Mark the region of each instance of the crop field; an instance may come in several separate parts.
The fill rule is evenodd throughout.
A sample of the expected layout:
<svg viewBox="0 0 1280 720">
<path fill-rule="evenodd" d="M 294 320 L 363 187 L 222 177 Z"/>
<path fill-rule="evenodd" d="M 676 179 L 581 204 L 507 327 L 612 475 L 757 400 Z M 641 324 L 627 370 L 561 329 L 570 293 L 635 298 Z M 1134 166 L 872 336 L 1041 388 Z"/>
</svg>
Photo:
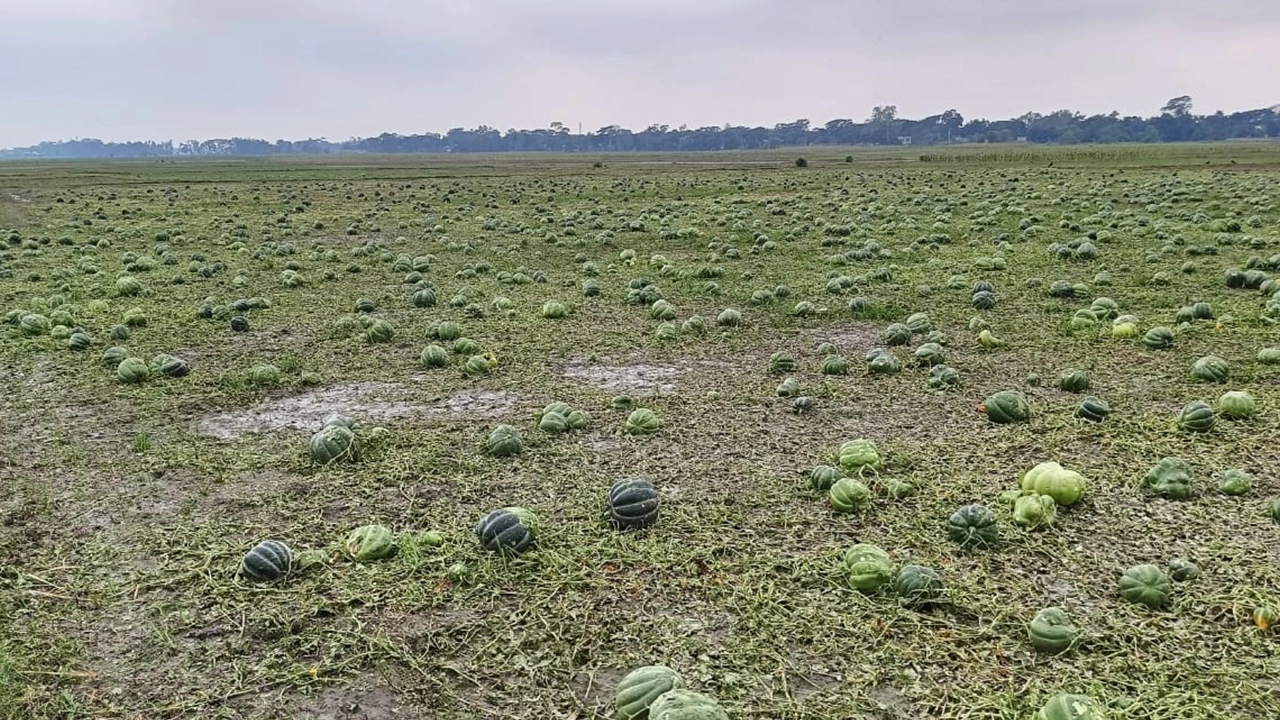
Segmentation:
<svg viewBox="0 0 1280 720">
<path fill-rule="evenodd" d="M 654 710 L 655 718 L 1226 720 L 1280 715 L 1280 405 L 1280 147 L 1244 144 L 1133 149 L 852 150 L 694 156 L 405 158 L 0 164 L 0 719 L 283 719 L 644 718 L 646 705 L 616 691 L 680 684 L 703 710 Z"/>
</svg>

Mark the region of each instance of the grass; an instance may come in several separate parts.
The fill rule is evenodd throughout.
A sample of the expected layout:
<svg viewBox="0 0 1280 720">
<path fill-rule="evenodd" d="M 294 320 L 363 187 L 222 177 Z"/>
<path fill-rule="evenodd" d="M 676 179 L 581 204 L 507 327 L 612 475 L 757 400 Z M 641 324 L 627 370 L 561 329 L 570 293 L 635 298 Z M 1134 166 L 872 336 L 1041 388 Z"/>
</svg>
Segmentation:
<svg viewBox="0 0 1280 720">
<path fill-rule="evenodd" d="M 330 716 L 356 704 L 372 718 L 400 709 L 427 717 L 608 717 L 613 685 L 634 666 L 667 663 L 742 718 L 1026 718 L 1055 692 L 1091 693 L 1123 719 L 1266 717 L 1277 705 L 1275 638 L 1253 628 L 1253 609 L 1280 601 L 1274 524 L 1280 371 L 1255 359 L 1277 335 L 1261 318 L 1266 296 L 1224 287 L 1223 271 L 1280 252 L 1273 144 L 1108 149 L 960 149 L 964 162 L 920 162 L 921 151 L 824 149 L 716 156 L 592 157 L 373 158 L 142 163 L 15 163 L 0 165 L 0 307 L 55 311 L 46 300 L 60 294 L 93 340 L 88 352 L 0 325 L 0 429 L 9 440 L 0 471 L 0 718 L 287 718 Z M 394 528 L 401 542 L 396 559 L 362 567 L 334 557 L 277 585 L 252 585 L 235 575 L 241 557 L 259 539 L 282 538 L 297 550 L 331 549 L 353 528 L 374 521 Z M 848 589 L 840 573 L 841 551 L 853 542 L 877 543 L 899 564 L 929 564 L 944 576 L 948 602 L 925 613 Z M 933 394 L 902 348 L 903 373 L 869 376 L 862 359 L 887 325 L 927 311 L 962 379 L 958 391 Z M 837 516 L 807 484 L 806 470 L 852 437 L 874 438 L 886 459 L 869 511 Z M 1047 531 L 1023 531 L 996 497 L 1036 463 L 1052 458 L 1087 475 L 1088 495 Z M 1067 328 L 1074 311 L 1107 295 L 1147 327 L 1175 324 L 1177 308 L 1206 299 L 1217 317 L 1181 329 L 1170 352 Z M 314 468 L 305 455 L 318 415 L 333 409 L 390 432 L 357 463 Z M 1125 567 L 1187 556 L 1205 571 L 1158 612 L 1122 602 L 1115 585 Z M 648 532 L 616 533 L 600 521 L 604 492 L 616 478 L 648 475 L 664 497 L 659 524 Z M 484 512 L 510 504 L 534 509 L 544 526 L 535 552 L 510 560 L 481 553 L 473 529 Z M 499 361 L 487 376 L 421 368 L 417 360 L 434 320 L 454 320 Z M 1261 411 L 1200 437 L 1176 429 L 1179 408 L 1230 389 L 1249 389 Z M 647 309 L 625 302 L 629 280 L 650 276 L 679 315 L 705 317 L 708 332 L 660 342 Z M 1029 649 L 1024 625 L 1046 605 L 1065 606 L 1085 636 L 1071 654 L 1045 658 Z M 964 551 L 946 538 L 946 516 L 971 501 L 996 509 L 1003 537 L 991 551 Z M 191 361 L 191 375 L 124 385 L 98 358 L 117 343 L 144 361 L 165 352 Z M 1166 454 L 1185 458 L 1196 472 L 1197 497 L 1180 503 L 1150 497 L 1140 486 L 1145 471 Z M 1059 371 L 1083 367 L 1114 414 L 1096 426 L 1073 417 L 1082 397 L 1052 388 Z M 974 410 L 994 390 L 1026 392 L 1035 413 L 1028 424 L 994 427 Z M 392 343 L 370 344 L 333 328 L 365 296 L 396 332 Z M 788 350 L 814 410 L 798 415 L 776 395 L 769 354 Z M 590 429 L 553 437 L 534 428 L 538 408 L 560 399 L 591 414 Z M 266 297 L 271 307 L 246 311 L 250 331 L 233 334 L 226 313 L 201 321 L 195 311 L 207 296 L 223 307 L 240 298 Z M 664 420 L 655 436 L 624 435 L 615 395 L 629 394 Z M 421 275 L 437 287 L 437 307 L 416 308 L 398 256 L 432 256 Z M 520 427 L 527 450 L 503 461 L 484 454 L 483 438 L 499 422 Z M 1193 382 L 1187 368 L 1207 353 L 1228 359 L 1233 375 L 1224 387 Z M 1106 230 L 1095 261 L 1056 260 L 1047 247 Z M 1213 475 L 1237 466 L 1255 473 L 1255 491 L 1241 499 L 1217 494 Z M 824 340 L 853 362 L 849 376 L 820 375 Z M 1053 300 L 1044 287 L 1058 279 L 1091 286 L 1083 300 Z M 998 305 L 980 314 L 968 301 L 973 281 L 995 285 Z M 984 351 L 968 323 L 979 314 L 1008 345 Z M 132 307 L 147 315 L 125 343 L 107 335 Z M 889 477 L 913 483 L 914 495 L 893 501 L 880 488 Z M 279 384 L 254 382 L 249 369 L 267 363 L 282 370 Z M 743 326 L 718 329 L 712 319 L 728 306 L 742 311 Z M 890 254 L 832 262 L 871 240 Z M 112 294 L 123 273 L 142 281 L 138 297 Z M 155 269 L 125 271 L 125 252 L 156 259 Z M 541 318 L 548 299 L 571 307 L 565 320 Z M 752 293 L 781 286 L 792 294 L 756 305 Z M 1241 232 L 1214 233 L 1210 220 L 1238 218 Z M 291 262 L 307 282 L 287 288 L 280 278 Z M 977 270 L 978 258 L 1003 257 L 1007 270 Z M 826 290 L 832 274 L 856 281 L 840 294 Z M 458 294 L 483 308 L 483 317 L 449 302 Z M 809 318 L 790 312 L 802 300 L 822 310 Z M 446 535 L 440 549 L 421 540 L 428 529 Z M 855 295 L 871 304 L 857 317 L 846 306 Z M 582 297 L 586 278 L 598 281 L 600 298 Z M 503 282 L 518 271 L 547 282 Z"/>
</svg>

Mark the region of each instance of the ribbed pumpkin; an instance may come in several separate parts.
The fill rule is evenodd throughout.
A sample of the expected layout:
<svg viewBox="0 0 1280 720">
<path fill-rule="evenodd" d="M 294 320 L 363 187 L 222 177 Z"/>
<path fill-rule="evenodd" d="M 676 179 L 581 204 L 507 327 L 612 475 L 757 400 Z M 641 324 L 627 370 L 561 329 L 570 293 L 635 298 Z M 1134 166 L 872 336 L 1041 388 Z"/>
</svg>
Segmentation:
<svg viewBox="0 0 1280 720">
<path fill-rule="evenodd" d="M 659 417 L 652 410 L 645 408 L 637 408 L 629 414 L 624 424 L 624 429 L 628 434 L 639 435 L 656 433 L 661 427 L 662 423 Z"/>
<path fill-rule="evenodd" d="M 291 568 L 293 555 L 291 550 L 284 542 L 275 540 L 266 540 L 259 543 L 246 553 L 242 561 L 241 570 L 242 574 L 249 579 L 268 582 L 278 580 L 286 576 Z"/>
<path fill-rule="evenodd" d="M 960 382 L 960 375 L 957 369 L 944 365 L 937 365 L 931 368 L 927 381 L 927 386 L 932 390 L 946 390 L 953 389 L 959 386 Z"/>
<path fill-rule="evenodd" d="M 707 695 L 693 691 L 677 688 L 660 695 L 649 708 L 649 720 L 729 720 L 728 716 L 715 699 Z"/>
<path fill-rule="evenodd" d="M 838 480 L 832 485 L 828 493 L 830 504 L 833 510 L 843 513 L 847 513 L 864 510 L 869 504 L 871 497 L 870 490 L 862 483 L 855 479 L 846 477 Z"/>
<path fill-rule="evenodd" d="M 995 307 L 996 302 L 996 298 L 993 292 L 983 290 L 975 292 L 972 296 L 972 304 L 975 309 L 982 310 L 989 310 Z"/>
<path fill-rule="evenodd" d="M 128 352 L 124 347 L 115 346 L 107 349 L 103 354 L 100 361 L 104 367 L 117 368 L 128 356 Z"/>
<path fill-rule="evenodd" d="M 1254 480 L 1252 475 L 1241 469 L 1229 469 L 1223 473 L 1219 481 L 1218 490 L 1223 494 L 1233 496 L 1242 496 L 1248 494 L 1252 489 Z"/>
<path fill-rule="evenodd" d="M 249 324 L 246 318 L 242 316 L 235 316 L 230 319 L 230 327 L 233 332 L 244 332 L 249 330 Z"/>
<path fill-rule="evenodd" d="M 1021 393 L 1014 391 L 1000 391 L 988 398 L 981 408 L 992 422 L 1003 424 L 1025 421 L 1029 418 L 1030 410 L 1026 399 Z"/>
<path fill-rule="evenodd" d="M 1076 415 L 1081 418 L 1093 422 L 1102 422 L 1110 413 L 1110 407 L 1106 402 L 1096 397 L 1091 396 L 1085 398 L 1077 408 Z"/>
<path fill-rule="evenodd" d="M 1230 378 L 1230 369 L 1227 361 L 1215 356 L 1205 356 L 1195 361 L 1191 368 L 1190 373 L 1193 379 L 1205 382 L 1224 383 Z"/>
<path fill-rule="evenodd" d="M 1144 605 L 1152 609 L 1158 609 L 1168 602 L 1171 588 L 1169 579 L 1159 567 L 1151 564 L 1143 564 L 1127 569 L 1119 580 L 1120 596 L 1128 602 Z"/>
<path fill-rule="evenodd" d="M 1172 347 L 1174 340 L 1174 334 L 1172 330 L 1166 327 L 1158 326 L 1148 330 L 1143 337 L 1143 345 L 1147 348 L 1153 350 L 1160 350 Z"/>
<path fill-rule="evenodd" d="M 1220 396 L 1216 403 L 1218 412 L 1221 416 L 1232 419 L 1247 419 L 1254 415 L 1256 408 L 1256 404 L 1252 396 L 1247 391 L 1230 391 Z"/>
<path fill-rule="evenodd" d="M 823 359 L 821 366 L 821 372 L 825 375 L 847 375 L 849 371 L 849 362 L 843 355 L 830 355 Z"/>
<path fill-rule="evenodd" d="M 886 345 L 893 346 L 899 346 L 908 344 L 912 336 L 912 331 L 907 325 L 900 323 L 894 323 L 887 327 L 883 335 L 883 339 Z"/>
<path fill-rule="evenodd" d="M 1059 389 L 1064 391 L 1077 393 L 1089 389 L 1091 382 L 1090 377 L 1088 372 L 1080 369 L 1069 369 L 1064 371 L 1059 375 L 1058 384 Z"/>
<path fill-rule="evenodd" d="M 78 331 L 72 333 L 68 339 L 68 348 L 73 351 L 86 351 L 91 345 L 91 338 L 88 333 Z"/>
<path fill-rule="evenodd" d="M 918 347 L 913 354 L 917 364 L 928 367 L 939 365 L 945 362 L 945 352 L 939 343 L 927 342 Z"/>
<path fill-rule="evenodd" d="M 879 349 L 879 352 L 874 351 L 868 354 L 868 368 L 871 373 L 876 374 L 895 374 L 901 370 L 901 365 L 892 352 L 886 349 Z"/>
<path fill-rule="evenodd" d="M 481 519 L 477 527 L 477 535 L 483 548 L 488 551 L 509 554 L 520 554 L 529 548 L 534 542 L 537 522 L 535 515 L 527 509 L 513 506 L 500 509 L 491 512 Z"/>
<path fill-rule="evenodd" d="M 920 335 L 929 332 L 933 326 L 930 318 L 926 313 L 921 312 L 910 315 L 904 323 L 913 335 Z"/>
<path fill-rule="evenodd" d="M 643 720 L 649 716 L 650 707 L 658 697 L 683 685 L 683 679 L 676 671 L 664 666 L 655 665 L 641 667 L 633 671 L 623 678 L 615 688 L 614 703 L 619 720 Z"/>
<path fill-rule="evenodd" d="M 486 440 L 486 448 L 490 454 L 496 457 L 506 457 L 518 454 L 523 451 L 523 442 L 518 430 L 510 425 L 502 424 L 495 427 Z"/>
<path fill-rule="evenodd" d="M 127 358 L 120 362 L 117 368 L 117 376 L 122 382 L 130 384 L 135 384 L 144 382 L 150 378 L 151 372 L 149 366 L 143 360 L 136 358 Z"/>
<path fill-rule="evenodd" d="M 948 534 L 951 540 L 966 548 L 973 547 L 983 548 L 993 544 L 998 540 L 998 528 L 995 514 L 988 508 L 979 504 L 971 504 L 962 507 L 948 517 Z"/>
<path fill-rule="evenodd" d="M 423 308 L 434 307 L 437 303 L 437 296 L 435 290 L 429 287 L 425 287 L 415 291 L 412 297 L 412 302 L 415 307 Z"/>
<path fill-rule="evenodd" d="M 1270 509 L 1270 516 L 1275 523 L 1280 524 L 1280 498 L 1278 498 L 1272 502 Z"/>
<path fill-rule="evenodd" d="M 1034 720 L 1108 720 L 1108 716 L 1103 706 L 1095 700 L 1086 695 L 1060 694 L 1051 698 L 1036 714 Z"/>
<path fill-rule="evenodd" d="M 1174 499 L 1186 499 L 1191 497 L 1193 493 L 1193 481 L 1191 471 L 1187 464 L 1179 458 L 1165 457 L 1149 470 L 1144 479 L 1144 484 L 1153 492 L 1161 496 Z"/>
<path fill-rule="evenodd" d="M 1032 529 L 1050 526 L 1056 521 L 1056 514 L 1057 502 L 1049 495 L 1033 494 L 1023 495 L 1014 500 L 1013 519 L 1016 524 Z"/>
<path fill-rule="evenodd" d="M 846 551 L 843 558 L 843 564 L 850 587 L 865 593 L 873 593 L 893 579 L 892 565 L 889 555 L 878 546 L 867 544 L 855 544 Z"/>
<path fill-rule="evenodd" d="M 801 388 L 799 382 L 793 378 L 786 378 L 776 387 L 776 393 L 778 397 L 791 397 L 799 394 Z"/>
<path fill-rule="evenodd" d="M 1196 401 L 1188 404 L 1184 407 L 1179 416 L 1179 424 L 1182 429 L 1192 432 L 1209 432 L 1216 424 L 1216 417 L 1212 408 L 1204 402 Z"/>
<path fill-rule="evenodd" d="M 844 473 L 861 473 L 864 469 L 877 470 L 883 461 L 873 440 L 860 438 L 842 443 L 836 452 L 835 461 Z"/>
<path fill-rule="evenodd" d="M 812 487 L 817 491 L 822 492 L 826 492 L 840 479 L 844 476 L 840 469 L 826 465 L 819 465 L 812 468 L 809 473 L 809 477 Z"/>
<path fill-rule="evenodd" d="M 313 435 L 309 443 L 309 450 L 312 461 L 320 465 L 327 465 L 338 460 L 354 460 L 359 458 L 359 442 L 352 430 L 344 426 L 335 424 L 326 426 Z"/>
<path fill-rule="evenodd" d="M 1169 561 L 1169 573 L 1172 579 L 1177 582 L 1188 582 L 1197 579 L 1201 572 L 1199 566 L 1190 560 L 1183 558 L 1176 558 Z"/>
<path fill-rule="evenodd" d="M 1085 478 L 1078 472 L 1065 468 L 1053 461 L 1046 461 L 1036 465 L 1023 476 L 1020 486 L 1024 492 L 1050 496 L 1058 505 L 1069 506 L 1079 501 L 1084 495 L 1087 483 Z"/>
<path fill-rule="evenodd" d="M 1214 318 L 1214 312 L 1209 302 L 1197 302 L 1192 305 L 1193 318 L 1200 320 L 1209 320 Z"/>
<path fill-rule="evenodd" d="M 375 561 L 389 557 L 395 553 L 397 548 L 393 532 L 385 526 L 377 524 L 370 524 L 356 528 L 349 533 L 343 544 L 343 549 L 349 558 L 357 562 L 364 563 Z"/>
<path fill-rule="evenodd" d="M 1078 636 L 1079 630 L 1071 621 L 1065 610 L 1054 606 L 1040 610 L 1028 626 L 1028 633 L 1031 644 L 1036 650 L 1049 654 L 1059 654 L 1070 648 Z"/>
<path fill-rule="evenodd" d="M 419 357 L 420 364 L 425 368 L 436 368 L 445 367 L 449 361 L 449 356 L 447 351 L 441 346 L 437 344 L 430 344 L 424 347 Z"/>
<path fill-rule="evenodd" d="M 648 479 L 638 477 L 616 481 L 610 488 L 607 495 L 607 502 L 610 519 L 615 526 L 624 529 L 649 527 L 658 520 L 659 499 L 656 489 Z"/>
<path fill-rule="evenodd" d="M 769 372 L 775 374 L 784 374 L 794 370 L 795 364 L 795 359 L 790 353 L 782 352 L 776 352 L 770 357 L 769 366 Z"/>
<path fill-rule="evenodd" d="M 905 565 L 898 572 L 893 583 L 895 592 L 906 606 L 916 608 L 925 608 L 940 601 L 943 595 L 943 582 L 939 574 L 933 569 L 917 565 Z"/>
</svg>

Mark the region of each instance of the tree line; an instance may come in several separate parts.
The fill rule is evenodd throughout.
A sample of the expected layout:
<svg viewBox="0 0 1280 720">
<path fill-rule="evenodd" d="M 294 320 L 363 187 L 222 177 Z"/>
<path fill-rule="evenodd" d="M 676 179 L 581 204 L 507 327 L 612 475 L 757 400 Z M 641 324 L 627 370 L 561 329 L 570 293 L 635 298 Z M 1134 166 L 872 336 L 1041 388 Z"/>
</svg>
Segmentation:
<svg viewBox="0 0 1280 720">
<path fill-rule="evenodd" d="M 307 155 L 353 153 L 598 152 L 746 150 L 829 145 L 934 145 L 950 143 L 994 143 L 1081 144 L 1179 142 L 1280 137 L 1280 105 L 1228 114 L 1221 111 L 1206 115 L 1193 114 L 1191 96 L 1172 98 L 1155 116 L 1088 115 L 1064 109 L 1049 114 L 1029 113 L 1010 120 L 966 120 L 955 109 L 915 120 L 898 117 L 896 105 L 876 106 L 864 122 L 840 117 L 816 126 L 805 118 L 764 128 L 728 125 L 693 128 L 652 125 L 639 132 L 613 124 L 588 133 L 573 133 L 560 121 L 544 129 L 454 128 L 445 133 L 402 134 L 386 133 L 373 137 L 334 141 L 321 138 L 297 141 L 236 138 L 184 141 L 106 142 L 94 139 L 45 142 L 30 147 L 0 150 L 0 158 L 73 158 Z"/>
</svg>

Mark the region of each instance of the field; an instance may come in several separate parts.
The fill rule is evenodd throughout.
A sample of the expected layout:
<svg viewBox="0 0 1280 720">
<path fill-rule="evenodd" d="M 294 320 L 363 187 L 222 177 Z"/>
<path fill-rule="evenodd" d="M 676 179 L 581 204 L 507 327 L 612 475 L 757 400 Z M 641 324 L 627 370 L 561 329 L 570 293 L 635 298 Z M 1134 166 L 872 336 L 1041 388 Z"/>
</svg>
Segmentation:
<svg viewBox="0 0 1280 720">
<path fill-rule="evenodd" d="M 1280 599 L 1280 530 L 1270 508 L 1280 489 L 1280 352 L 1280 295 L 1280 161 L 1275 144 L 1100 149 L 845 150 L 654 157 L 483 157 L 0 164 L 0 484 L 0 718 L 283 718 L 341 720 L 612 717 L 614 686 L 634 667 L 667 664 L 737 718 L 1028 719 L 1056 693 L 1090 694 L 1116 718 L 1143 720 L 1262 718 L 1280 714 L 1280 641 L 1267 628 Z M 894 571 L 911 564 L 936 569 L 943 587 L 926 602 L 852 588 L 842 556 L 856 542 L 884 548 Z M 1084 495 L 1044 528 L 1015 523 L 1013 494 L 1026 471 L 1051 460 L 1087 478 Z M 809 474 L 855 438 L 874 441 L 880 464 L 840 469 L 871 494 L 852 512 L 836 512 Z M 625 532 L 606 523 L 606 493 L 615 480 L 649 477 L 661 501 L 654 526 Z M 486 513 L 513 505 L 536 513 L 536 543 L 521 555 L 484 551 L 475 530 Z M 1118 590 L 1127 568 L 1190 559 L 1200 576 L 1171 583 L 1166 603 L 1130 603 Z M 239 573 L 245 553 L 265 538 L 286 541 L 296 554 L 292 572 L 277 582 L 255 582 Z M 355 419 L 360 456 L 314 463 L 308 443 L 332 412 Z M 1065 608 L 1080 635 L 1060 656 L 1033 649 L 1027 623 L 1049 606 Z M 356 563 L 341 551 L 348 532 L 370 523 L 391 528 L 398 552 L 376 562 Z M 950 515 L 978 503 L 997 516 L 995 543 L 964 545 L 949 530 Z M 1189 402 L 1218 405 L 1225 391 L 1248 391 L 1256 414 L 1179 420 Z M 1022 393 L 1030 419 L 998 425 L 981 409 L 997 391 Z M 1144 481 L 1164 457 L 1184 459 L 1194 480 L 1188 492 Z M 539 416 L 555 400 L 585 411 L 586 427 L 553 433 Z M 500 424 L 518 429 L 523 451 L 496 458 L 485 441 Z M 652 434 L 626 431 L 633 409 L 650 408 L 660 423 Z M 1226 471 L 1252 474 L 1247 494 L 1220 491 Z M 1101 423 L 1076 416 L 1086 396 L 1110 406 Z M 978 282 L 992 285 L 994 306 L 975 308 Z M 896 327 L 916 314 L 904 345 L 890 346 Z M 1190 368 L 1205 355 L 1226 361 L 1195 376 Z M 1171 347 L 1148 342 L 1155 327 L 1169 328 Z M 430 367 L 428 344 L 443 348 L 443 367 Z M 474 344 L 449 340 L 450 321 Z"/>
</svg>

